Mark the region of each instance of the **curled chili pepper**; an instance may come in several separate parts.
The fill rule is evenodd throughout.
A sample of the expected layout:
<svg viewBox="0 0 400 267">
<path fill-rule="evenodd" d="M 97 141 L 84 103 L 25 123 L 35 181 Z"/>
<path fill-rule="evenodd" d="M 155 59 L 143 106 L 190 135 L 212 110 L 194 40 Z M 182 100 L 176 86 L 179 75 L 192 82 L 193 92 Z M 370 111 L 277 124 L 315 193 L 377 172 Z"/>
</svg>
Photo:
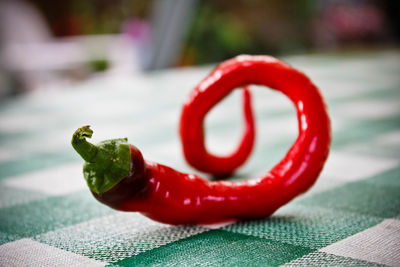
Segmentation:
<svg viewBox="0 0 400 267">
<path fill-rule="evenodd" d="M 212 73 L 195 88 L 184 106 L 181 118 L 180 131 L 185 156 L 192 165 L 201 170 L 216 174 L 226 174 L 232 172 L 245 161 L 251 151 L 254 141 L 254 124 L 247 85 L 254 84 L 263 85 L 282 92 L 289 97 L 296 107 L 299 124 L 299 134 L 296 140 L 285 156 L 278 164 L 262 177 L 246 181 L 208 181 L 196 175 L 182 173 L 163 165 L 144 160 L 140 151 L 135 147 L 128 144 L 126 139 L 115 139 L 102 142 L 95 146 L 85 139 L 92 137 L 92 130 L 87 126 L 81 127 L 73 134 L 72 145 L 85 161 L 84 168 L 84 176 L 93 195 L 101 202 L 115 209 L 125 211 L 137 211 L 157 221 L 172 224 L 202 224 L 244 219 L 262 218 L 270 215 L 280 207 L 307 190 L 313 185 L 322 169 L 329 152 L 330 140 L 330 122 L 324 102 L 317 88 L 305 75 L 273 57 L 265 56 L 249 56 L 243 55 L 227 61 L 218 66 Z M 234 89 L 240 87 L 244 87 L 244 110 L 247 126 L 241 143 L 236 152 L 226 157 L 216 157 L 207 152 L 204 145 L 203 120 L 207 112 Z"/>
<path fill-rule="evenodd" d="M 245 125 L 241 141 L 237 149 L 229 155 L 224 157 L 213 155 L 207 152 L 205 145 L 205 138 L 203 128 L 203 122 L 205 117 L 212 107 L 222 100 L 228 94 L 236 87 L 227 88 L 226 92 L 219 92 L 219 94 L 206 94 L 204 88 L 213 87 L 213 80 L 223 74 L 219 67 L 196 87 L 194 91 L 185 104 L 181 115 L 180 124 L 180 133 L 183 151 L 186 161 L 193 167 L 200 171 L 209 173 L 218 176 L 228 176 L 231 174 L 246 161 L 252 151 L 255 139 L 255 131 L 254 118 L 252 110 L 250 93 L 247 86 L 243 87 L 243 110 Z M 216 89 L 206 89 L 212 91 L 216 91 Z M 216 88 L 222 88 L 217 85 Z"/>
</svg>

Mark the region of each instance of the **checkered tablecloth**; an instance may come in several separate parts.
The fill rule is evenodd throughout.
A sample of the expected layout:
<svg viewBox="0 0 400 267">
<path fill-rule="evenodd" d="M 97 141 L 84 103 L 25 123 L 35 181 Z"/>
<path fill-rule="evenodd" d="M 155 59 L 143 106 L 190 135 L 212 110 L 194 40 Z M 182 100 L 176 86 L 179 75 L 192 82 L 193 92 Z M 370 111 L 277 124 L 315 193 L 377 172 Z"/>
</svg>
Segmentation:
<svg viewBox="0 0 400 267">
<path fill-rule="evenodd" d="M 100 265 L 205 266 L 352 265 L 366 266 L 385 265 L 400 266 L 400 51 L 378 51 L 352 54 L 316 55 L 284 57 L 285 61 L 309 75 L 322 92 L 327 102 L 332 120 L 333 140 L 331 154 L 319 179 L 311 190 L 280 209 L 270 218 L 222 225 L 194 226 L 173 226 L 156 223 L 137 213 L 117 212 L 97 202 L 88 191 L 81 173 L 82 161 L 69 144 L 74 129 L 89 123 L 94 131 L 93 142 L 111 138 L 126 137 L 142 151 L 146 159 L 166 164 L 182 171 L 194 172 L 183 160 L 177 129 L 181 106 L 191 90 L 210 71 L 211 67 L 191 68 L 132 75 L 118 73 L 102 75 L 77 84 L 65 83 L 52 89 L 0 102 L 0 266 L 95 266 Z M 294 108 L 288 99 L 279 93 L 265 88 L 253 86 L 252 90 L 257 120 L 257 144 L 250 160 L 232 179 L 246 179 L 262 175 L 281 159 L 297 136 L 297 121 Z M 236 145 L 242 133 L 241 96 L 238 90 L 228 97 L 210 113 L 206 120 L 207 146 L 215 153 L 230 152 Z"/>
</svg>

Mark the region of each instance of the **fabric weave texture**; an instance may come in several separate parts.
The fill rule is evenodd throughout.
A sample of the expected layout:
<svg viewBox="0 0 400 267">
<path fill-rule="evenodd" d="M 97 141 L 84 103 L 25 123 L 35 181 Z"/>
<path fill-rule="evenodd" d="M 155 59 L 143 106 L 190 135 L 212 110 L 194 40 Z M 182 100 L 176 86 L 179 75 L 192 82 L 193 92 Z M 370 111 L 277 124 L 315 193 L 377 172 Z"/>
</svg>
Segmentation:
<svg viewBox="0 0 400 267">
<path fill-rule="evenodd" d="M 106 74 L 78 84 L 63 84 L 58 88 L 7 100 L 0 105 L 0 266 L 247 266 L 400 266 L 400 52 L 391 50 L 348 54 L 293 56 L 283 58 L 286 62 L 306 73 L 320 89 L 327 103 L 332 122 L 332 144 L 330 156 L 318 180 L 311 190 L 284 206 L 269 218 L 218 225 L 172 226 L 155 222 L 137 213 L 126 213 L 115 211 L 97 202 L 89 192 L 82 175 L 82 161 L 69 144 L 72 133 L 80 126 L 90 124 L 94 131 L 93 142 L 113 138 L 128 137 L 129 141 L 140 149 L 146 159 L 168 165 L 184 172 L 198 173 L 186 164 L 182 156 L 177 127 L 182 104 L 194 86 L 210 72 L 211 66 L 171 70 L 148 74 L 126 75 Z M 258 177 L 266 172 L 283 157 L 297 135 L 297 124 L 294 107 L 282 94 L 259 86 L 251 86 L 256 117 L 257 139 L 254 152 L 248 162 L 230 179 L 239 180 Z M 227 153 L 235 147 L 240 137 L 242 122 L 240 94 L 237 89 L 212 111 L 206 119 L 207 147 L 215 153 Z"/>
</svg>

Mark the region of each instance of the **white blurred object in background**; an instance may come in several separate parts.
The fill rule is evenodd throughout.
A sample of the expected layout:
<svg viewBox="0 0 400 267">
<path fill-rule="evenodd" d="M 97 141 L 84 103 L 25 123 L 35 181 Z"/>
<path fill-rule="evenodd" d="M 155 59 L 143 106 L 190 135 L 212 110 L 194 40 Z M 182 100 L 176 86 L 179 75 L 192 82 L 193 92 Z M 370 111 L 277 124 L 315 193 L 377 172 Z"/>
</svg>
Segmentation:
<svg viewBox="0 0 400 267">
<path fill-rule="evenodd" d="M 113 35 L 91 35 L 57 38 L 53 37 L 43 18 L 37 9 L 26 1 L 18 0 L 5 0 L 0 2 L 0 97 L 10 94 L 41 89 L 53 83 L 57 83 L 63 80 L 81 79 L 87 76 L 91 71 L 89 63 L 98 60 L 103 60 L 115 71 L 127 71 L 131 72 L 138 69 L 136 56 L 133 50 L 135 49 L 131 39 L 124 35 L 119 34 Z"/>
</svg>

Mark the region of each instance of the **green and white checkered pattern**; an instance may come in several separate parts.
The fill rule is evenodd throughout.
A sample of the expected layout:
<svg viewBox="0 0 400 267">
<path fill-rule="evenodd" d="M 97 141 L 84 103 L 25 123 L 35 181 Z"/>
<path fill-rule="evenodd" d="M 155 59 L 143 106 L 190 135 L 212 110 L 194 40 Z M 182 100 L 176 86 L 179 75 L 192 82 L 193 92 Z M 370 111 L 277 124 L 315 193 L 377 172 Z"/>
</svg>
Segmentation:
<svg viewBox="0 0 400 267">
<path fill-rule="evenodd" d="M 186 97 L 198 82 L 208 74 L 210 67 L 181 69 L 133 75 L 120 73 L 110 73 L 79 84 L 62 84 L 55 90 L 45 90 L 26 96 L 2 102 L 0 106 L 0 266 L 103 266 L 107 265 L 130 266 L 146 265 L 159 266 L 317 266 L 326 265 L 377 266 L 383 265 L 400 266 L 400 53 L 396 51 L 380 51 L 371 53 L 295 56 L 283 58 L 289 63 L 308 74 L 325 96 L 332 120 L 333 136 L 332 150 L 323 172 L 316 184 L 311 190 L 280 209 L 270 218 L 219 225 L 197 226 L 173 226 L 157 223 L 137 213 L 124 213 L 115 211 L 97 202 L 88 191 L 81 173 L 82 161 L 69 144 L 74 129 L 89 123 L 94 131 L 93 142 L 109 138 L 126 137 L 142 151 L 146 159 L 166 164 L 184 172 L 195 172 L 185 163 L 181 152 L 177 128 L 181 107 Z M 264 173 L 280 160 L 297 136 L 297 124 L 294 107 L 286 97 L 274 91 L 252 86 L 257 122 L 257 141 L 255 150 L 250 160 L 233 178 L 238 180 L 256 177 Z M 240 137 L 242 121 L 240 92 L 236 91 L 214 109 L 206 119 L 207 145 L 214 153 L 224 153 L 234 149 Z"/>
</svg>

